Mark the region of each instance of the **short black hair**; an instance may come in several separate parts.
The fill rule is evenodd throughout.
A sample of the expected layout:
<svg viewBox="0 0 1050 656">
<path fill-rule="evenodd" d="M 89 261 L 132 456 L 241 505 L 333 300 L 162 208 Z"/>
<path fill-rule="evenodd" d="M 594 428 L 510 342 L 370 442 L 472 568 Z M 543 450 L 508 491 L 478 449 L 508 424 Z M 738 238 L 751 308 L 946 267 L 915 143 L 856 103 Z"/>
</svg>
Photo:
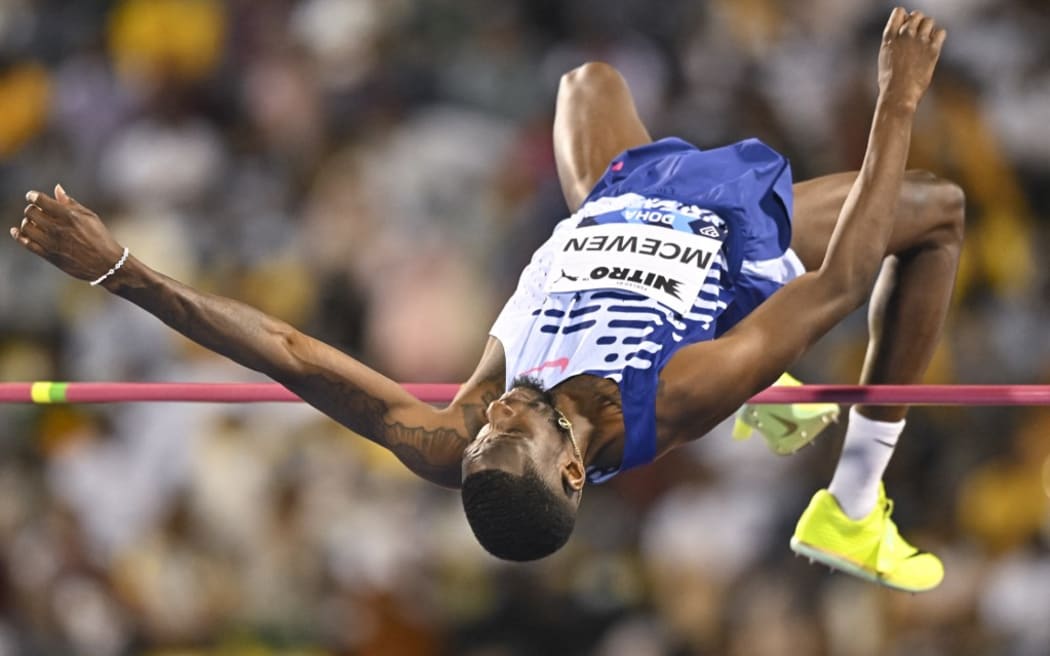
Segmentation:
<svg viewBox="0 0 1050 656">
<path fill-rule="evenodd" d="M 512 381 L 510 388 L 522 388 L 529 389 L 540 395 L 543 402 L 553 408 L 554 406 L 554 398 L 550 391 L 544 388 L 542 382 L 536 377 L 525 375 L 520 375 Z"/>
<path fill-rule="evenodd" d="M 502 559 L 522 562 L 536 560 L 552 554 L 565 544 L 573 531 L 575 520 L 575 509 L 568 499 L 559 495 L 542 480 L 530 465 L 522 476 L 495 469 L 482 470 L 469 475 L 462 483 L 462 500 L 467 520 L 480 544 L 491 554 Z"/>
</svg>

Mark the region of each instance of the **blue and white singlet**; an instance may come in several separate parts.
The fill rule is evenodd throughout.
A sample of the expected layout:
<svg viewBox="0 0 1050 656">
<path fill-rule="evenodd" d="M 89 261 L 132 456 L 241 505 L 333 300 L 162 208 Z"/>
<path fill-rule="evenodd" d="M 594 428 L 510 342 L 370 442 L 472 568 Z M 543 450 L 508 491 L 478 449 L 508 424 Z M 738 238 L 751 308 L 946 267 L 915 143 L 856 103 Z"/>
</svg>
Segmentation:
<svg viewBox="0 0 1050 656">
<path fill-rule="evenodd" d="M 761 142 L 753 139 L 705 152 L 679 139 L 665 139 L 625 152 L 615 158 L 579 210 L 556 226 L 551 237 L 535 253 L 489 333 L 501 342 L 506 354 L 506 385 L 521 374 L 536 378 L 548 389 L 573 376 L 584 374 L 610 378 L 619 384 L 625 428 L 623 459 L 617 470 L 588 469 L 588 480 L 600 483 L 621 471 L 652 461 L 656 451 L 655 395 L 659 372 L 680 346 L 712 339 L 728 330 L 780 287 L 803 272 L 802 264 L 790 249 L 792 189 L 788 160 Z"/>
</svg>

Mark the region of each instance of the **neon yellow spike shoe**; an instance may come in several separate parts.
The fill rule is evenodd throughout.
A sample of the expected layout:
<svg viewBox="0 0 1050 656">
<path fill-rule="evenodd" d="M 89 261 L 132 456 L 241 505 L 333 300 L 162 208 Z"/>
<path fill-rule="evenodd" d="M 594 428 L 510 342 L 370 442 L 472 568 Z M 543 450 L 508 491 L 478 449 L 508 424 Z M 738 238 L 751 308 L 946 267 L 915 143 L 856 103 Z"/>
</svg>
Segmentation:
<svg viewBox="0 0 1050 656">
<path fill-rule="evenodd" d="M 944 575 L 943 565 L 935 555 L 918 550 L 901 537 L 891 517 L 893 502 L 887 498 L 880 482 L 879 498 L 874 510 L 864 519 L 854 521 L 844 514 L 834 496 L 825 489 L 818 491 L 800 518 L 790 544 L 795 553 L 858 577 L 895 589 L 910 592 L 928 591 L 939 585 Z"/>
<path fill-rule="evenodd" d="M 733 432 L 734 439 L 741 440 L 748 439 L 754 430 L 758 430 L 765 440 L 770 450 L 777 455 L 790 455 L 812 442 L 828 425 L 838 420 L 840 409 L 837 403 L 808 403 L 806 404 L 745 404 L 738 413 Z M 802 383 L 785 372 L 774 384 L 774 386 L 800 386 Z"/>
</svg>

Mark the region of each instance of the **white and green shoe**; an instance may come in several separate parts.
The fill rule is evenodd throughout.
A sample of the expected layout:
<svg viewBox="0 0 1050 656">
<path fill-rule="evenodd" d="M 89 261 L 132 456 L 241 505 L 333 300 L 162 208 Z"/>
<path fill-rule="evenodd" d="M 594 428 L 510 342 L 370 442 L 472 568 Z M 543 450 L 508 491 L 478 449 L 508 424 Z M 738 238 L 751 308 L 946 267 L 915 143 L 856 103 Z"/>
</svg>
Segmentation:
<svg viewBox="0 0 1050 656">
<path fill-rule="evenodd" d="M 829 425 L 838 420 L 840 409 L 836 403 L 807 403 L 803 404 L 746 404 L 739 409 L 732 436 L 738 440 L 747 440 L 756 429 L 765 439 L 770 450 L 777 455 L 790 455 L 809 444 Z M 774 386 L 800 386 L 802 383 L 785 372 L 774 384 Z"/>
</svg>

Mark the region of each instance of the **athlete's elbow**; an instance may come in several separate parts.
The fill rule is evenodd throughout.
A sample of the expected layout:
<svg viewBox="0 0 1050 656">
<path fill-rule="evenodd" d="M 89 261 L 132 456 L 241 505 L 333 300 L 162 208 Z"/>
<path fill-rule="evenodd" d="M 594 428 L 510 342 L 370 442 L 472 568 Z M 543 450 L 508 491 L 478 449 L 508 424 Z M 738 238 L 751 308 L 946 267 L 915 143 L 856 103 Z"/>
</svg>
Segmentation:
<svg viewBox="0 0 1050 656">
<path fill-rule="evenodd" d="M 307 337 L 301 332 L 289 325 L 282 322 L 276 322 L 272 325 L 266 327 L 266 337 L 267 345 L 257 367 L 252 367 L 282 383 L 288 384 L 307 374 L 307 360 L 304 356 L 309 347 Z"/>
<path fill-rule="evenodd" d="M 610 84 L 623 85 L 623 78 L 619 71 L 610 64 L 599 61 L 590 61 L 570 70 L 562 75 L 560 82 L 562 91 L 580 87 L 595 88 L 599 89 Z"/>
</svg>

